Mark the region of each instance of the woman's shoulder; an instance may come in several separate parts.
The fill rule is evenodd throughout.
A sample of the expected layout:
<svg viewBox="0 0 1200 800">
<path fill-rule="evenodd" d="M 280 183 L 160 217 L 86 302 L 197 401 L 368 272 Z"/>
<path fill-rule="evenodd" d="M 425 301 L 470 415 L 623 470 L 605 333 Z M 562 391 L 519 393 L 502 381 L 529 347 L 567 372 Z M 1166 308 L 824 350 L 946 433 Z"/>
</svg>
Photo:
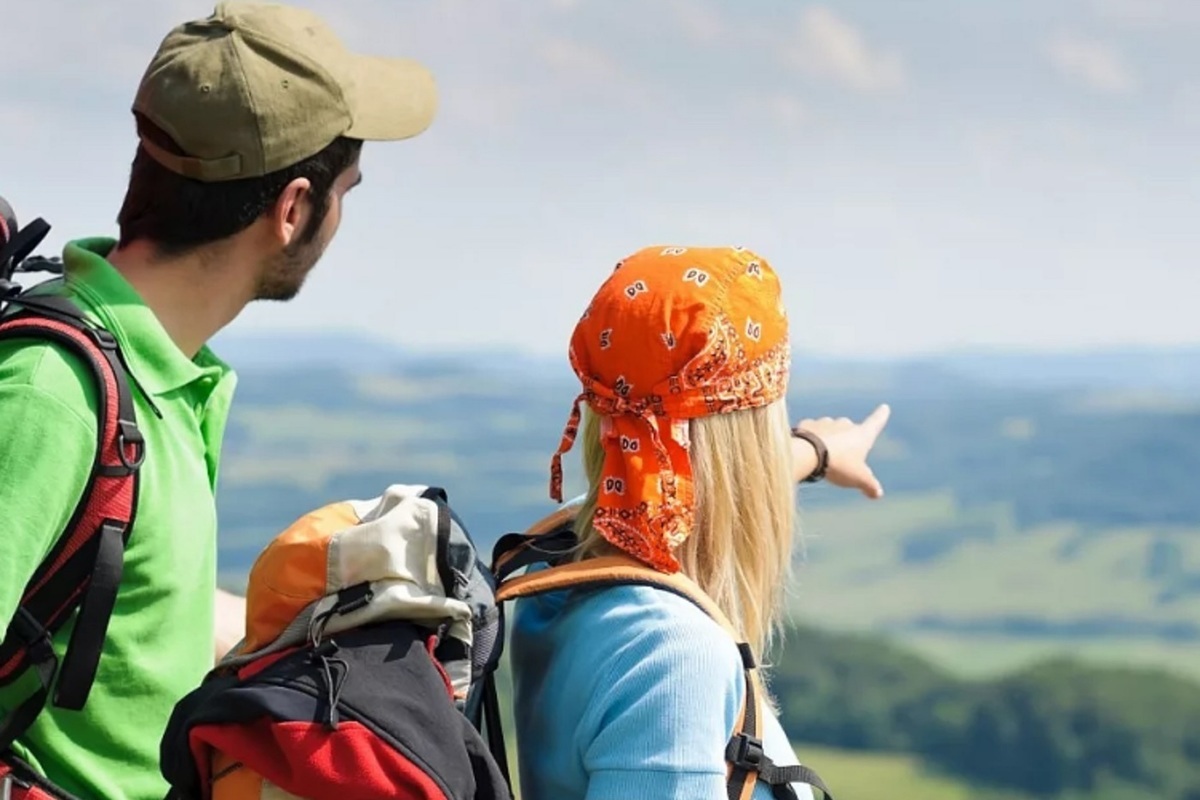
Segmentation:
<svg viewBox="0 0 1200 800">
<path fill-rule="evenodd" d="M 708 668 L 718 664 L 725 666 L 721 673 L 736 676 L 741 675 L 741 663 L 735 641 L 723 627 L 692 601 L 668 590 L 642 585 L 618 585 L 601 589 L 572 592 L 558 609 L 563 627 L 597 644 L 604 643 L 614 655 L 632 655 L 648 649 L 680 652 L 680 666 L 704 664 Z"/>
<path fill-rule="evenodd" d="M 732 691 L 740 701 L 743 680 L 742 661 L 735 641 L 725 629 L 692 601 L 662 588 L 629 584 L 592 589 L 566 590 L 518 601 L 515 609 L 514 636 L 543 657 L 561 662 L 585 663 L 592 675 L 633 673 L 677 677 L 715 690 Z"/>
<path fill-rule="evenodd" d="M 637 585 L 620 585 L 591 590 L 577 590 L 548 599 L 549 605 L 522 611 L 538 617 L 532 624 L 528 616 L 517 623 L 547 651 L 543 655 L 580 679 L 580 686 L 590 686 L 593 709 L 602 714 L 613 712 L 619 706 L 648 702 L 650 695 L 660 705 L 684 710 L 694 705 L 709 714 L 720 708 L 726 712 L 717 716 L 722 726 L 736 717 L 744 691 L 744 675 L 737 645 L 724 628 L 688 599 L 660 588 Z"/>
</svg>

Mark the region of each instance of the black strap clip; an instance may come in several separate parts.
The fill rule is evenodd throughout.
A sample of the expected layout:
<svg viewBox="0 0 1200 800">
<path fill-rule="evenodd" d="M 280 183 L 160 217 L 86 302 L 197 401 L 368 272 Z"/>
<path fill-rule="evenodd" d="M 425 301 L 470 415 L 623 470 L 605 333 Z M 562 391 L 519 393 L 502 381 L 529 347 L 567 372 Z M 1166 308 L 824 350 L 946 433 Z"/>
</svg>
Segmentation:
<svg viewBox="0 0 1200 800">
<path fill-rule="evenodd" d="M 345 615 L 366 607 L 372 600 L 374 596 L 373 588 L 369 582 L 364 582 L 339 590 L 333 613 L 339 615 Z"/>
<path fill-rule="evenodd" d="M 99 347 L 104 350 L 115 351 L 118 349 L 118 342 L 114 335 L 106 329 L 89 325 L 85 329 L 88 334 Z"/>
<path fill-rule="evenodd" d="M 758 772 L 766 761 L 765 752 L 762 740 L 744 733 L 738 733 L 732 737 L 726 748 L 726 760 L 735 767 L 750 772 Z"/>
</svg>

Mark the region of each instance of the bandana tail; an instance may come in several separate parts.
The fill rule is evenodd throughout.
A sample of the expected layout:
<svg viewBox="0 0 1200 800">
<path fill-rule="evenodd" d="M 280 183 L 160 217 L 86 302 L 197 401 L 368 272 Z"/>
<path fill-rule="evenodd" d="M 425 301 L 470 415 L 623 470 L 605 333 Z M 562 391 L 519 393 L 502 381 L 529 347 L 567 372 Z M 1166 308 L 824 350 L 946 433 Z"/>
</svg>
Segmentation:
<svg viewBox="0 0 1200 800">
<path fill-rule="evenodd" d="M 563 499 L 563 479 L 562 456 L 572 448 L 576 438 L 581 419 L 581 404 L 585 398 L 585 394 L 580 394 L 575 400 L 558 449 L 552 458 L 551 463 L 550 496 L 553 501 L 561 503 Z"/>
</svg>

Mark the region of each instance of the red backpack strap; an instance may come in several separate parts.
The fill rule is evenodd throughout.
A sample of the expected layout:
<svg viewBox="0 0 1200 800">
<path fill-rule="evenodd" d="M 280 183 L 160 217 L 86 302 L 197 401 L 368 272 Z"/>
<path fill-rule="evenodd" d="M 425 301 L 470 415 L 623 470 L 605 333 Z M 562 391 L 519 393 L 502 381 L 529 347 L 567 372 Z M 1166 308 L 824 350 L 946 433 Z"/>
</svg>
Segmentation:
<svg viewBox="0 0 1200 800">
<path fill-rule="evenodd" d="M 29 668 L 35 669 L 41 687 L 0 722 L 0 753 L 30 726 L 46 704 L 57 673 L 57 686 L 52 702 L 58 707 L 81 710 L 92 686 L 123 571 L 124 549 L 135 517 L 139 468 L 144 458 L 144 441 L 137 424 L 127 373 L 116 339 L 107 330 L 91 325 L 71 302 L 62 297 L 20 298 L 13 303 L 27 309 L 0 320 L 0 340 L 35 339 L 52 341 L 77 355 L 94 376 L 98 399 L 98 442 L 91 476 L 67 526 L 27 584 L 18 607 L 0 645 L 0 686 L 10 684 Z M 50 639 L 78 608 L 78 618 L 60 668 Z"/>
<path fill-rule="evenodd" d="M 48 780 L 24 760 L 9 752 L 4 755 L 4 760 L 0 762 L 0 800 L 81 800 Z"/>
</svg>

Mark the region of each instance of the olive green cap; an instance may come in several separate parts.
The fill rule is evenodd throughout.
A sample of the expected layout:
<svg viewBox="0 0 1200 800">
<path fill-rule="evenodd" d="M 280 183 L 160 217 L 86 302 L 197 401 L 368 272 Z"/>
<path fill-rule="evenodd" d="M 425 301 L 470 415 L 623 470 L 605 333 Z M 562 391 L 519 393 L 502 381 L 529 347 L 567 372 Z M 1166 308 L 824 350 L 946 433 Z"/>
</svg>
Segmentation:
<svg viewBox="0 0 1200 800">
<path fill-rule="evenodd" d="M 143 137 L 142 145 L 156 161 L 174 172 L 203 181 L 220 181 L 260 176 L 285 168 L 313 155 L 340 136 L 364 140 L 403 140 L 420 134 L 432 123 L 438 101 L 433 77 L 424 66 L 408 59 L 367 56 L 349 52 L 325 22 L 310 11 L 277 3 L 220 2 L 209 18 L 182 23 L 166 35 L 144 75 L 132 107 L 171 137 L 185 155 L 174 154 Z"/>
</svg>

